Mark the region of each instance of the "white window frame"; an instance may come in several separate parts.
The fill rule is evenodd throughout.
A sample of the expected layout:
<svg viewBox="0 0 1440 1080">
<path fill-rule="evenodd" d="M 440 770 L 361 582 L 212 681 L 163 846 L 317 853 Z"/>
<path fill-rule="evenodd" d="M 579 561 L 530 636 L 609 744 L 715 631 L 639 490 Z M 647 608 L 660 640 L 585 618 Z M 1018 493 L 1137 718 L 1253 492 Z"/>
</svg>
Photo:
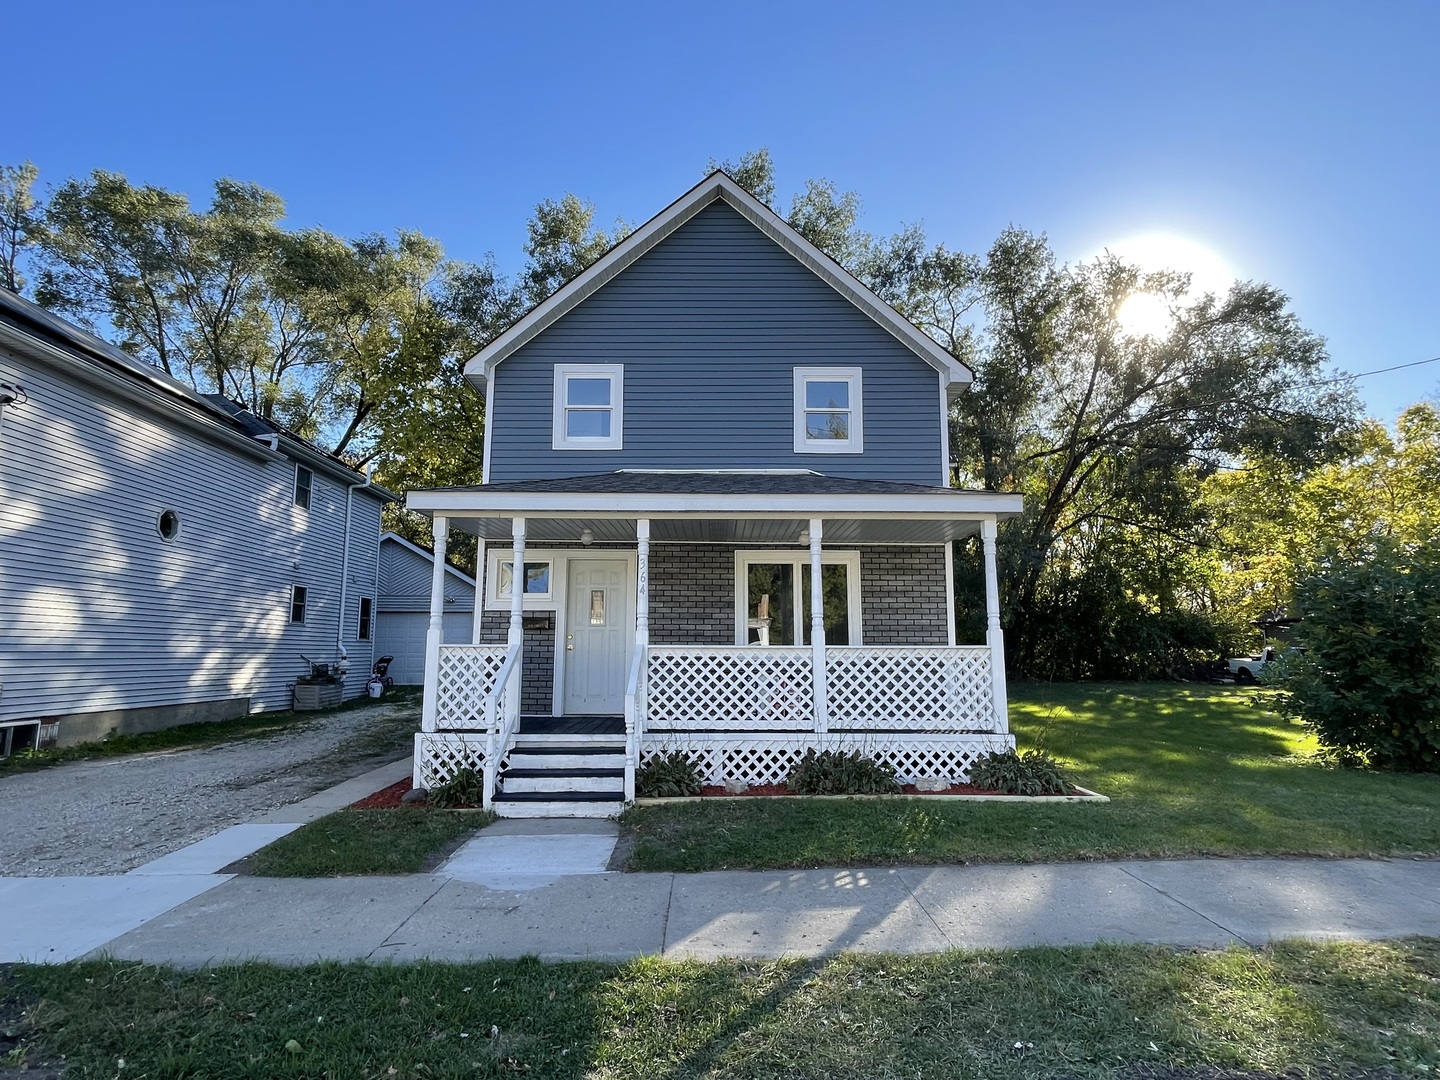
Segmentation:
<svg viewBox="0 0 1440 1080">
<path fill-rule="evenodd" d="M 289 600 L 290 604 L 287 619 L 287 625 L 303 625 L 308 621 L 309 607 L 309 591 L 307 586 L 292 584 Z M 301 617 L 298 621 L 294 616 L 298 600 Z"/>
<path fill-rule="evenodd" d="M 793 615 L 798 646 L 803 639 L 806 628 L 802 625 L 805 599 L 799 585 L 802 566 L 810 566 L 810 553 L 806 550 L 778 549 L 736 550 L 734 575 L 735 639 L 737 645 L 748 646 L 748 566 L 753 563 L 790 563 L 794 568 L 792 581 L 796 582 Z M 847 569 L 848 618 L 851 645 L 863 645 L 860 563 L 860 551 L 822 550 L 822 565 L 844 565 Z"/>
<path fill-rule="evenodd" d="M 623 450 L 623 364 L 589 364 L 567 363 L 554 365 L 552 429 L 552 450 Z M 567 437 L 566 412 L 572 408 L 593 411 L 605 410 L 606 406 L 567 406 L 567 389 L 570 378 L 607 378 L 611 385 L 610 404 L 608 408 L 611 414 L 610 437 Z"/>
<path fill-rule="evenodd" d="M 863 452 L 863 369 L 859 367 L 795 367 L 793 371 L 794 419 L 794 452 L 798 454 L 858 454 Z M 844 381 L 849 383 L 849 438 L 845 440 L 811 439 L 807 437 L 805 418 L 805 389 L 808 381 Z"/>
<path fill-rule="evenodd" d="M 297 463 L 295 467 L 295 471 L 292 489 L 292 505 L 308 512 L 312 506 L 315 490 L 315 477 L 314 470 Z M 305 493 L 305 501 L 301 504 L 300 493 L 302 489 L 300 479 L 302 472 L 308 477 L 303 489 Z"/>
<path fill-rule="evenodd" d="M 557 606 L 557 573 L 561 560 L 551 551 L 527 551 L 524 560 L 526 564 L 546 564 L 549 568 L 548 580 L 550 588 L 546 593 L 525 593 L 522 603 L 522 610 L 555 610 Z M 501 563 L 513 563 L 513 549 L 492 549 L 487 551 L 487 569 L 485 583 L 485 607 L 489 610 L 511 610 L 511 597 L 508 591 L 501 593 L 499 585 Z"/>
<path fill-rule="evenodd" d="M 372 642 L 374 638 L 374 603 L 373 598 L 365 596 L 358 598 L 358 605 L 356 627 L 356 641 Z"/>
</svg>

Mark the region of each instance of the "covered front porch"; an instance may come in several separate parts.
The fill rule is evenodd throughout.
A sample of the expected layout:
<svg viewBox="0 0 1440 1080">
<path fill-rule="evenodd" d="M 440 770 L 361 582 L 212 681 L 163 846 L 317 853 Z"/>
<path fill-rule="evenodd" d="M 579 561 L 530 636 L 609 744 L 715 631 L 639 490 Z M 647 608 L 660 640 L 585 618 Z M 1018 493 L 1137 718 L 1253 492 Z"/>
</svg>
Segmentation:
<svg viewBox="0 0 1440 1080">
<path fill-rule="evenodd" d="M 613 733 L 584 736 L 623 753 L 623 800 L 634 799 L 635 770 L 652 756 L 682 752 L 693 760 L 707 783 L 780 783 L 808 749 L 854 749 L 892 768 L 905 783 L 929 776 L 963 780 L 976 756 L 1014 745 L 1009 734 L 995 559 L 996 521 L 1019 510 L 1019 496 L 797 474 L 618 474 L 411 493 L 409 506 L 434 517 L 435 567 L 443 568 L 447 538 L 455 528 L 478 537 L 481 589 L 469 642 L 443 642 L 444 571 L 433 578 L 421 733 L 416 736 L 414 784 L 430 788 L 467 766 L 483 776 L 486 806 L 496 799 L 515 748 L 566 733 L 565 717 L 614 718 Z M 978 533 L 985 559 L 987 630 L 983 643 L 955 641 L 952 545 Z"/>
</svg>

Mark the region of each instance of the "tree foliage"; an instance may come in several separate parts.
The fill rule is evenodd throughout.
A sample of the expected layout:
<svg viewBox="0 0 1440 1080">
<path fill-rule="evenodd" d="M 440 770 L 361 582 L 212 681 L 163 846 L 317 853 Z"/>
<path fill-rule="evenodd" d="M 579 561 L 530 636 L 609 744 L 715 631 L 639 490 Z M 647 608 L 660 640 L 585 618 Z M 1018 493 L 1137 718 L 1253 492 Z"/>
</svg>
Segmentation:
<svg viewBox="0 0 1440 1080">
<path fill-rule="evenodd" d="M 1289 710 L 1313 727 L 1322 746 L 1348 761 L 1401 770 L 1440 771 L 1440 557 L 1434 544 L 1408 545 L 1387 538 L 1370 541 L 1369 550 L 1357 560 L 1341 556 L 1327 561 L 1318 573 L 1298 584 L 1295 603 L 1303 619 L 1296 628 L 1305 653 L 1288 658 L 1275 678 Z"/>
<path fill-rule="evenodd" d="M 39 225 L 38 204 L 32 189 L 38 177 L 38 168 L 27 161 L 15 166 L 0 165 L 0 286 L 14 292 L 19 292 L 25 286 L 25 280 L 19 270 L 19 261 L 26 249 L 32 245 Z"/>
</svg>

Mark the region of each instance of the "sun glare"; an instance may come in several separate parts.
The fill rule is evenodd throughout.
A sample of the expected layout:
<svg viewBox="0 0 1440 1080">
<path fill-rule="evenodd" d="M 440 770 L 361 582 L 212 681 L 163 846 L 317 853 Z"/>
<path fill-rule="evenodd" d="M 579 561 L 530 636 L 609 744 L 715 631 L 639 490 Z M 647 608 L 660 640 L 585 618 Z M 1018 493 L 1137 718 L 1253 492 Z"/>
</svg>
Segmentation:
<svg viewBox="0 0 1440 1080">
<path fill-rule="evenodd" d="M 1194 300 L 1207 293 L 1225 294 L 1237 276 L 1235 270 L 1214 250 L 1194 240 L 1169 234 L 1151 233 L 1132 237 L 1106 246 L 1106 250 L 1147 271 L 1172 270 L 1190 273 L 1191 285 L 1185 299 Z M 1118 314 L 1121 330 L 1133 336 L 1161 336 L 1168 331 L 1173 321 L 1167 302 L 1152 294 L 1136 293 L 1123 303 Z"/>
</svg>

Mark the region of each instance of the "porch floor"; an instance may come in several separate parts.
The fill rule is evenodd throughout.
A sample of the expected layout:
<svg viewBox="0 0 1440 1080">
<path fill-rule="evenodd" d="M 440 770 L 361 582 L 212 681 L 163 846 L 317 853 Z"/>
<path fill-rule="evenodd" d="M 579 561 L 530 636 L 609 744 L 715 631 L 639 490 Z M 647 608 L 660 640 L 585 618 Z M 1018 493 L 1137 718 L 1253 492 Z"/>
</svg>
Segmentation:
<svg viewBox="0 0 1440 1080">
<path fill-rule="evenodd" d="M 522 715 L 518 731 L 518 735 L 623 735 L 625 731 L 623 715 L 556 716 Z"/>
</svg>

